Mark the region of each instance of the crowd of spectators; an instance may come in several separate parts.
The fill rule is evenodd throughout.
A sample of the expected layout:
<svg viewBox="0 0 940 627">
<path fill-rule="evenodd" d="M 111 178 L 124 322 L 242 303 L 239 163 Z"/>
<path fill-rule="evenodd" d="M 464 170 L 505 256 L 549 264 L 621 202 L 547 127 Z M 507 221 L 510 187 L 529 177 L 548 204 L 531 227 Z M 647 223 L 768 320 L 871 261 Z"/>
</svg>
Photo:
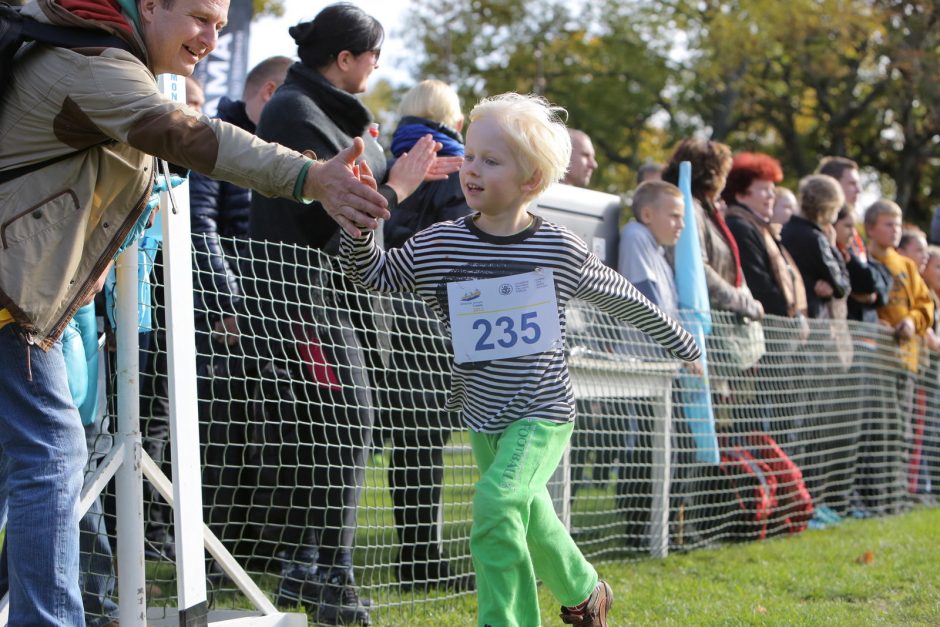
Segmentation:
<svg viewBox="0 0 940 627">
<path fill-rule="evenodd" d="M 206 518 L 214 532 L 230 546 L 254 534 L 280 562 L 277 603 L 307 606 L 323 624 L 370 624 L 370 600 L 359 595 L 352 568 L 360 497 L 369 455 L 389 445 L 388 478 L 398 542 L 395 574 L 402 588 L 472 590 L 477 582 L 449 565 L 441 534 L 444 452 L 452 433 L 462 428 L 458 417 L 444 406 L 450 379 L 449 347 L 433 314 L 419 301 L 392 299 L 385 314 L 388 345 L 380 346 L 375 301 L 344 276 L 336 259 L 341 228 L 358 223 L 309 198 L 300 152 L 313 151 L 320 160 L 340 156 L 361 137 L 361 165 L 392 212 L 383 229 L 385 247 L 397 247 L 430 225 L 470 215 L 456 170 L 464 154 L 461 105 L 453 88 L 437 80 L 422 81 L 404 96 L 389 151 L 380 146 L 372 115 L 358 98 L 379 61 L 384 32 L 379 22 L 354 5 L 341 3 L 290 29 L 300 61 L 273 56 L 248 73 L 242 100 L 220 100 L 215 133 L 246 131 L 220 143 L 253 159 L 261 149 L 248 134 L 289 148 L 264 153 L 285 171 L 232 165 L 228 176 L 194 161 L 190 184 L 197 307 L 196 331 Z M 879 436 L 867 409 L 803 429 L 849 428 L 859 470 L 843 465 L 841 497 L 819 502 L 838 516 L 879 512 L 884 499 L 866 469 L 890 465 L 892 490 L 929 500 L 940 487 L 940 453 L 921 443 L 940 438 L 940 417 L 932 410 L 917 418 L 916 392 L 922 381 L 937 382 L 940 359 L 940 219 L 931 236 L 903 222 L 903 209 L 885 197 L 861 208 L 859 165 L 844 157 L 824 157 L 814 173 L 801 177 L 795 193 L 778 185 L 788 176 L 773 156 L 698 138 L 680 140 L 666 164 L 647 162 L 638 167 L 630 220 L 622 227 L 618 270 L 653 304 L 678 319 L 674 248 L 686 224 L 682 193 L 678 188 L 680 163 L 692 164 L 691 196 L 710 305 L 721 321 L 707 343 L 717 357 L 712 384 L 717 405 L 730 398 L 759 411 L 733 411 L 719 430 L 730 436 L 769 431 L 784 418 L 762 373 L 801 365 L 801 347 L 826 346 L 826 366 L 866 382 L 874 376 L 856 353 L 881 350 L 869 335 L 854 333 L 849 320 L 889 328 L 904 375 L 897 377 L 895 442 L 904 455 L 887 456 L 869 443 Z M 641 470 L 617 484 L 618 503 L 628 510 L 628 534 L 641 540 L 648 530 L 642 515 L 649 508 L 652 416 L 641 403 L 606 405 L 602 413 L 626 413 L 628 421 L 580 422 L 574 437 L 575 487 L 607 479 L 607 472 L 581 476 L 590 458 L 600 470 L 619 460 Z M 151 359 L 143 359 L 145 443 L 151 455 L 168 468 L 163 451 L 168 435 L 164 321 L 158 271 Z M 718 488 L 718 471 L 699 467 L 673 477 L 684 482 L 670 516 L 690 536 L 706 532 L 707 507 L 685 516 Z M 570 128 L 571 158 L 564 184 L 588 188 L 599 160 L 589 135 Z M 155 506 L 148 511 L 147 539 L 156 557 L 173 557 L 169 510 Z M 629 443 L 612 449 L 591 433 L 625 424 Z M 187 81 L 188 105 L 198 111 L 205 101 L 200 85 Z M 578 398 L 578 411 L 593 415 L 603 401 Z M 115 611 L 105 584 L 93 601 Z M 106 533 L 97 523 L 82 538 L 83 546 Z M 809 461 L 825 451 L 790 449 L 795 457 Z M 822 494 L 821 479 L 806 471 L 810 492 Z M 250 457 L 261 470 L 246 475 L 239 464 Z M 261 196 L 244 186 L 267 176 Z M 24 341 L 8 332 L 11 349 L 23 352 Z M 677 408 L 677 437 L 690 435 Z M 252 516 L 260 504 L 279 513 Z M 153 70 L 184 71 L 170 62 Z M 14 321 L 4 308 L 0 328 Z M 232 381 L 257 381 L 254 389 Z M 24 534 L 19 520 L 11 533 Z"/>
</svg>

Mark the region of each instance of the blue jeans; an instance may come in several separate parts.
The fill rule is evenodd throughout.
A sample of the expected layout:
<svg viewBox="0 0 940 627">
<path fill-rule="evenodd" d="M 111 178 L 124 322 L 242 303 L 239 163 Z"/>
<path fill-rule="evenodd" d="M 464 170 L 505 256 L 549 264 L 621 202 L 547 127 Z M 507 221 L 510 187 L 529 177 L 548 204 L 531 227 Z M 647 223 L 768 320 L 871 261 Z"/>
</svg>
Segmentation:
<svg viewBox="0 0 940 627">
<path fill-rule="evenodd" d="M 57 343 L 47 352 L 28 344 L 18 325 L 8 324 L 0 330 L 0 352 L 5 362 L 0 378 L 0 446 L 8 474 L 2 490 L 8 495 L 8 520 L 5 541 L 10 598 L 9 625 L 85 625 L 79 585 L 79 523 L 77 505 L 87 453 L 84 430 L 68 386 L 61 345 Z"/>
</svg>

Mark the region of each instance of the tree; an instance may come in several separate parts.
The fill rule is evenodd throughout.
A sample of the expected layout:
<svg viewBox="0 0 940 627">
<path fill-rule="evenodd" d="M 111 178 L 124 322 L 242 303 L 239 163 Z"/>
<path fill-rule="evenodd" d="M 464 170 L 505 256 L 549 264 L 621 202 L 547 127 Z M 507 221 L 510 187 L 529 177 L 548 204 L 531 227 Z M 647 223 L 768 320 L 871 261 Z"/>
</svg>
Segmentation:
<svg viewBox="0 0 940 627">
<path fill-rule="evenodd" d="M 435 77 L 450 82 L 461 94 L 468 109 L 483 95 L 512 91 L 538 93 L 569 111 L 568 125 L 583 129 L 594 140 L 602 167 L 591 183 L 595 187 L 621 193 L 632 186 L 633 172 L 648 156 L 644 148 L 656 144 L 660 133 L 649 123 L 661 108 L 661 94 L 667 77 L 665 59 L 651 53 L 640 31 L 618 2 L 609 2 L 574 13 L 570 3 L 551 0 L 518 0 L 503 2 L 473 1 L 469 3 L 444 1 L 432 9 L 414 5 L 408 20 L 410 32 L 416 34 L 426 54 L 413 70 L 416 79 Z"/>
<path fill-rule="evenodd" d="M 252 0 L 253 10 L 253 19 L 265 16 L 273 16 L 278 17 L 283 16 L 284 12 L 283 0 Z"/>
</svg>

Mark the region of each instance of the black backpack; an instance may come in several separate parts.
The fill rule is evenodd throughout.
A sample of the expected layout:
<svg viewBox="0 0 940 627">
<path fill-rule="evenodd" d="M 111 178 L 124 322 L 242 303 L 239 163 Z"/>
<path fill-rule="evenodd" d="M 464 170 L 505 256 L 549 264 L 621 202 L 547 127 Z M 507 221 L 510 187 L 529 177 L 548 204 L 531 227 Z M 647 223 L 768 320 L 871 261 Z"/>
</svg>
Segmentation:
<svg viewBox="0 0 940 627">
<path fill-rule="evenodd" d="M 21 14 L 19 6 L 12 6 L 6 3 L 0 3 L 0 107 L 4 98 L 4 91 L 11 85 L 13 69 L 16 54 L 25 43 L 34 42 L 65 48 L 98 47 L 131 50 L 129 44 L 120 38 L 105 31 L 58 26 L 42 23 Z M 68 153 L 55 158 L 0 172 L 0 184 L 76 154 Z"/>
</svg>

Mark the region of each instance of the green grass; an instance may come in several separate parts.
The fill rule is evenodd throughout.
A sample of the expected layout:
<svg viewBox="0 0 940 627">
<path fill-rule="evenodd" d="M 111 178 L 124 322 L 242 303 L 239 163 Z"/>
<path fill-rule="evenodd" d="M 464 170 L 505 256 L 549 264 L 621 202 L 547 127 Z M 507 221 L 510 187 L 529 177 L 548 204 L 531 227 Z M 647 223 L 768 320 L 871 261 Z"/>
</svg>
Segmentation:
<svg viewBox="0 0 940 627">
<path fill-rule="evenodd" d="M 940 625 L 940 508 L 916 510 L 906 515 L 880 519 L 848 520 L 827 530 L 812 530 L 795 537 L 779 537 L 762 542 L 731 544 L 718 548 L 673 555 L 663 560 L 641 559 L 633 552 L 626 558 L 615 537 L 619 529 L 611 489 L 580 491 L 574 502 L 573 523 L 595 531 L 593 536 L 579 538 L 582 547 L 613 587 L 616 597 L 610 625 Z M 356 556 L 367 594 L 374 600 L 373 624 L 379 627 L 396 627 L 406 624 L 460 626 L 475 626 L 476 598 L 473 594 L 443 599 L 435 592 L 428 598 L 399 591 L 391 568 L 397 543 L 383 457 L 376 457 L 369 466 L 361 503 Z M 448 509 L 445 542 L 460 542 L 446 551 L 452 555 L 466 555 L 470 500 L 475 473 L 468 455 L 459 452 L 446 460 L 445 499 Z M 147 595 L 155 607 L 175 594 L 173 565 L 148 563 L 148 582 L 156 582 L 164 593 Z M 560 625 L 557 603 L 545 587 L 540 590 L 543 625 Z M 249 607 L 245 599 L 234 592 L 215 595 L 215 607 Z M 271 593 L 277 588 L 275 573 L 255 574 L 256 583 Z M 875 558 L 868 564 L 855 561 L 869 550 Z"/>
<path fill-rule="evenodd" d="M 613 625 L 940 625 L 940 509 L 920 509 L 902 516 L 861 521 L 849 520 L 827 530 L 812 530 L 793 538 L 781 537 L 758 543 L 738 544 L 673 556 L 660 560 L 646 560 L 624 564 L 601 564 L 597 569 L 613 586 L 616 598 L 609 624 Z M 404 625 L 413 609 L 413 624 L 458 626 L 475 624 L 475 596 L 424 606 L 406 607 L 374 615 L 375 626 Z M 543 586 L 540 592 L 543 624 L 558 626 L 557 603 Z M 869 550 L 875 558 L 869 564 L 856 561 Z"/>
</svg>

